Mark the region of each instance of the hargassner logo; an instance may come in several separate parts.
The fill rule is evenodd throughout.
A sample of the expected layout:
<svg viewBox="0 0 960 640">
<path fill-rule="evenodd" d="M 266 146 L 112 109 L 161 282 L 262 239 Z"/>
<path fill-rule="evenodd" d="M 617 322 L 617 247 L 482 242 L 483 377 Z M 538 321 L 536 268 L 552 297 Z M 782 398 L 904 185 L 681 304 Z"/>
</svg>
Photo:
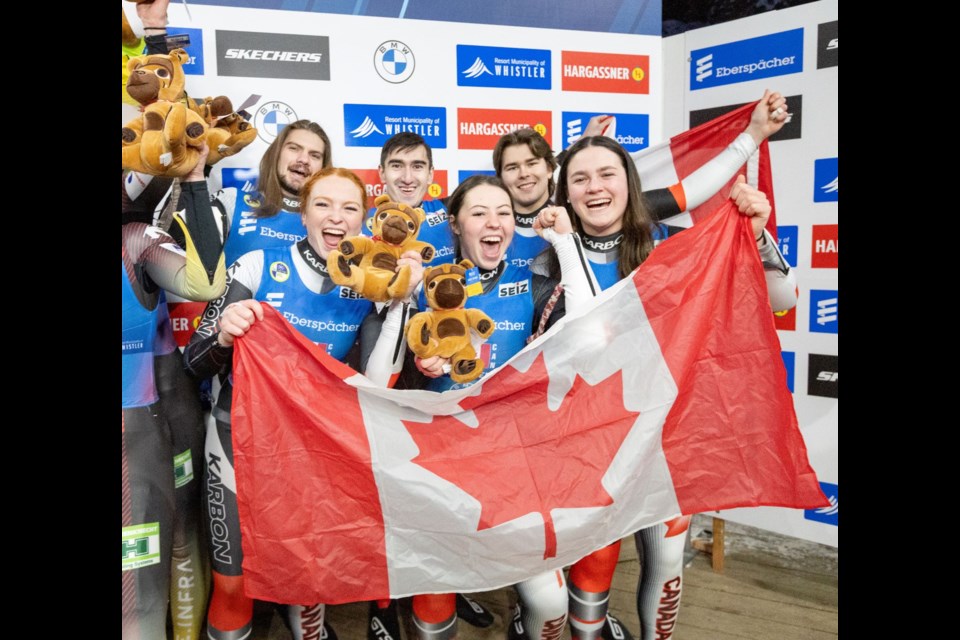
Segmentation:
<svg viewBox="0 0 960 640">
<path fill-rule="evenodd" d="M 167 33 L 174 37 L 182 35 L 186 36 L 186 42 L 176 44 L 187 52 L 189 59 L 187 63 L 183 64 L 183 72 L 188 75 L 204 75 L 203 35 L 201 29 L 167 26 Z"/>
<path fill-rule="evenodd" d="M 217 75 L 271 78 L 281 78 L 330 81 L 329 38 L 324 36 L 231 31 L 219 31 L 215 32 L 218 63 Z"/>
<path fill-rule="evenodd" d="M 838 158 L 815 159 L 814 178 L 814 202 L 838 202 L 839 194 Z"/>
<path fill-rule="evenodd" d="M 562 51 L 562 90 L 568 91 L 649 94 L 649 56 L 645 55 Z"/>
<path fill-rule="evenodd" d="M 839 251 L 838 234 L 838 224 L 830 225 L 814 225 L 812 229 L 812 243 L 811 268 L 838 268 L 838 255 Z"/>
<path fill-rule="evenodd" d="M 433 148 L 446 148 L 446 109 L 441 107 L 385 105 L 344 104 L 344 126 L 346 146 L 380 147 L 393 135 L 403 132 L 417 133 Z"/>
<path fill-rule="evenodd" d="M 818 25 L 817 69 L 838 66 L 839 37 L 838 34 L 838 20 Z"/>
<path fill-rule="evenodd" d="M 810 313 L 809 332 L 838 334 L 838 290 L 810 290 Z"/>
<path fill-rule="evenodd" d="M 552 117 L 551 111 L 542 111 L 459 108 L 458 113 L 458 145 L 460 149 L 475 149 L 492 150 L 502 135 L 523 128 L 532 128 L 542 135 L 548 144 L 552 145 L 551 121 Z"/>
<path fill-rule="evenodd" d="M 792 95 L 786 97 L 789 120 L 780 130 L 769 138 L 770 142 L 801 138 L 803 117 L 803 95 Z M 741 107 L 747 103 L 740 103 L 690 111 L 689 119 L 689 128 L 693 128 L 714 119 L 727 114 L 731 111 Z"/>
<path fill-rule="evenodd" d="M 690 56 L 690 89 L 694 90 L 801 72 L 803 68 L 803 30 L 802 28 L 691 51 Z"/>
<path fill-rule="evenodd" d="M 808 395 L 834 398 L 838 398 L 838 355 L 808 354 Z"/>
<path fill-rule="evenodd" d="M 839 506 L 838 489 L 838 485 L 824 482 L 820 482 L 820 488 L 828 498 L 829 506 L 813 509 L 805 510 L 804 515 L 805 519 L 821 522 L 829 525 L 838 526 Z"/>
<path fill-rule="evenodd" d="M 649 147 L 649 116 L 645 114 L 605 114 L 616 116 L 616 132 L 615 139 L 631 153 Z M 602 114 L 591 112 L 562 112 L 562 120 L 564 135 L 563 148 L 567 148 L 582 137 L 583 131 L 592 117 Z"/>
<path fill-rule="evenodd" d="M 457 45 L 457 86 L 496 87 L 501 88 L 551 90 L 551 54 L 549 50 L 478 46 L 472 45 Z"/>
</svg>

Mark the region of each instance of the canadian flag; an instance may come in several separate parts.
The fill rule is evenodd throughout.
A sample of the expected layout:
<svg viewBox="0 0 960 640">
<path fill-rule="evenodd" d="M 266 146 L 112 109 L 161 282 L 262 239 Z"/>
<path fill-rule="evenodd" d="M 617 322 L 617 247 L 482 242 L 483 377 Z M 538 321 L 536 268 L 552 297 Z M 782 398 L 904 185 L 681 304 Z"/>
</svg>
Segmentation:
<svg viewBox="0 0 960 640">
<path fill-rule="evenodd" d="M 632 157 L 638 170 L 644 190 L 668 187 L 676 184 L 690 175 L 724 150 L 748 125 L 757 102 L 752 102 L 675 136 L 667 142 L 633 153 Z M 689 210 L 690 221 L 685 216 L 671 221 L 685 227 L 698 222 L 724 204 L 737 175 L 743 173 L 748 183 L 766 194 L 773 208 L 767 227 L 768 231 L 776 238 L 776 210 L 773 192 L 773 184 L 768 141 L 764 140 L 756 151 L 747 159 L 744 169 L 733 175 L 724 187 L 705 202 Z"/>
<path fill-rule="evenodd" d="M 442 394 L 376 388 L 364 377 L 320 351 L 266 304 L 264 319 L 236 344 L 234 377 L 233 434 L 246 592 L 251 597 L 286 603 L 338 603 L 426 593 L 494 589 L 567 564 L 638 529 L 679 515 L 736 507 L 766 505 L 806 508 L 827 505 L 809 461 L 793 408 L 756 247 L 747 221 L 728 203 L 713 216 L 660 245 L 634 274 L 601 294 L 586 314 L 564 318 L 554 328 L 471 388 Z"/>
</svg>

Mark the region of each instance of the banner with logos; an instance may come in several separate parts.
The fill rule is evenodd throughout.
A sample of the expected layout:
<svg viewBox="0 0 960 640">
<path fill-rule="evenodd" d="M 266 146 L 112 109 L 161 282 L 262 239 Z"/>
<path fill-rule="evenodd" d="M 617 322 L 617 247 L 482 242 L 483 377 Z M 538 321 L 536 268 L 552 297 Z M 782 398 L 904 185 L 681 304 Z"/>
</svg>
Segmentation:
<svg viewBox="0 0 960 640">
<path fill-rule="evenodd" d="M 808 511 L 773 508 L 741 509 L 717 512 L 722 518 L 838 547 L 838 192 L 838 3 L 834 0 L 821 1 L 691 31 L 664 40 L 665 105 L 684 105 L 684 109 L 666 110 L 665 134 L 673 134 L 711 119 L 735 107 L 759 98 L 767 87 L 786 95 L 792 120 L 769 141 L 777 208 L 778 242 L 787 260 L 797 271 L 799 302 L 796 308 L 775 318 L 788 379 L 811 462 L 832 506 Z"/>
</svg>

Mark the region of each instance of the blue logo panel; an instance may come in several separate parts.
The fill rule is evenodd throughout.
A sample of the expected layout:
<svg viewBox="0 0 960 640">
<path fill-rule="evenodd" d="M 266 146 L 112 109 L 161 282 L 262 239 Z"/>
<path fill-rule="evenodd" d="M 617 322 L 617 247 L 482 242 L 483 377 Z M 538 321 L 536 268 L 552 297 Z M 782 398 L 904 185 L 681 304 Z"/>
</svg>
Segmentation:
<svg viewBox="0 0 960 640">
<path fill-rule="evenodd" d="M 492 176 L 496 175 L 494 170 L 458 170 L 458 185 L 463 183 L 466 179 L 473 175 L 485 175 Z"/>
<path fill-rule="evenodd" d="M 695 90 L 802 72 L 803 68 L 803 28 L 791 30 L 691 51 L 690 58 L 690 90 Z"/>
<path fill-rule="evenodd" d="M 810 332 L 838 334 L 838 290 L 810 290 L 810 319 L 809 328 Z"/>
<path fill-rule="evenodd" d="M 465 45 L 457 45 L 457 86 L 490 87 L 524 89 L 551 90 L 551 51 L 547 50 Z"/>
<path fill-rule="evenodd" d="M 189 61 L 182 67 L 185 74 L 190 75 L 204 75 L 204 69 L 203 44 L 202 30 L 194 28 L 187 28 L 168 26 L 166 31 L 170 36 L 174 36 L 182 34 L 189 36 L 189 44 L 180 48 L 184 48 L 189 56 Z"/>
<path fill-rule="evenodd" d="M 791 267 L 797 267 L 797 253 L 798 231 L 798 226 L 794 225 L 781 226 L 777 226 L 778 247 L 781 253 Z"/>
<path fill-rule="evenodd" d="M 804 519 L 821 522 L 833 526 L 838 526 L 839 499 L 838 498 L 838 485 L 824 482 L 820 482 L 820 487 L 830 502 L 830 506 L 805 510 L 804 515 Z"/>
<path fill-rule="evenodd" d="M 446 109 L 441 107 L 351 104 L 344 104 L 344 135 L 347 146 L 380 147 L 395 134 L 403 132 L 412 132 L 421 135 L 432 148 L 447 148 L 446 119 Z"/>
<path fill-rule="evenodd" d="M 612 115 L 616 117 L 616 140 L 631 153 L 649 147 L 649 116 L 645 114 L 613 114 L 607 113 L 603 115 Z M 583 132 L 591 118 L 602 113 L 599 112 L 562 112 L 563 140 L 563 148 L 566 149 L 582 137 Z"/>
<path fill-rule="evenodd" d="M 838 176 L 838 158 L 815 159 L 814 182 L 814 193 L 813 198 L 814 202 L 838 202 L 839 177 Z"/>
<path fill-rule="evenodd" d="M 794 394 L 795 366 L 795 352 L 786 351 L 782 351 L 781 354 L 786 371 L 787 377 L 787 385 L 790 392 Z"/>
</svg>

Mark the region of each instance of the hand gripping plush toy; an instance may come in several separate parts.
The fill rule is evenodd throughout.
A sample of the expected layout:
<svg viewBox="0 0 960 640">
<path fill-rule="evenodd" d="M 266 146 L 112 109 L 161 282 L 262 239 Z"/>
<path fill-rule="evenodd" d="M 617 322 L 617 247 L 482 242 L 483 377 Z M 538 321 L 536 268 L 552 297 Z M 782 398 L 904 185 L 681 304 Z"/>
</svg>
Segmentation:
<svg viewBox="0 0 960 640">
<path fill-rule="evenodd" d="M 153 175 L 183 177 L 197 164 L 208 126 L 202 117 L 183 102 L 184 75 L 181 65 L 190 58 L 184 49 L 175 49 L 166 55 L 148 55 L 130 59 L 128 66 L 130 73 L 126 92 L 143 106 L 143 113 L 122 128 L 122 167 Z"/>
<path fill-rule="evenodd" d="M 357 236 L 342 240 L 339 244 L 339 249 L 330 252 L 326 261 L 332 281 L 340 285 L 349 287 L 367 299 L 376 302 L 403 298 L 409 285 L 410 269 L 407 265 L 396 271 L 397 261 L 403 253 L 411 250 L 420 254 L 425 262 L 433 258 L 435 250 L 431 244 L 415 240 L 425 219 L 424 210 L 393 201 L 385 194 L 375 198 L 376 209 L 373 215 L 372 238 Z"/>
<path fill-rule="evenodd" d="M 485 340 L 494 332 L 494 324 L 490 317 L 480 310 L 464 308 L 467 298 L 465 277 L 466 271 L 474 266 L 469 260 L 463 260 L 458 264 L 444 264 L 428 269 L 424 276 L 424 291 L 430 311 L 420 312 L 411 318 L 406 327 L 406 339 L 411 350 L 421 359 L 437 356 L 451 359 L 451 379 L 459 383 L 471 382 L 482 375 L 484 368 L 483 360 L 478 356 L 471 340 L 471 329 Z"/>
</svg>

